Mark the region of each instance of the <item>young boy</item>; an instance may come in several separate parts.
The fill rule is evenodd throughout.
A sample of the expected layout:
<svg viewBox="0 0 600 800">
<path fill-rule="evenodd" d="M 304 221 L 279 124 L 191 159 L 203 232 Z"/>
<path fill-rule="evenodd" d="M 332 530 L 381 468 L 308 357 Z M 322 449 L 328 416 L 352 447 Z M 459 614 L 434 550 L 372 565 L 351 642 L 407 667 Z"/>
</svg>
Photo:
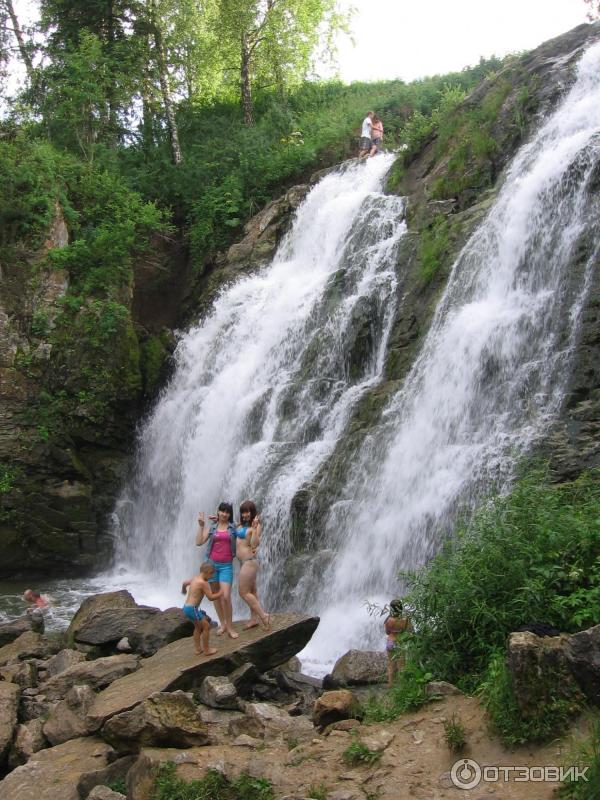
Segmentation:
<svg viewBox="0 0 600 800">
<path fill-rule="evenodd" d="M 386 648 L 388 659 L 387 674 L 388 678 L 388 686 L 391 687 L 395 676 L 400 668 L 404 667 L 404 659 L 402 655 L 396 651 L 396 646 L 398 642 L 398 634 L 405 632 L 413 633 L 413 628 L 409 618 L 403 615 L 403 605 L 401 599 L 397 598 L 390 602 L 390 612 L 384 623 L 384 630 L 387 637 L 386 644 Z"/>
<path fill-rule="evenodd" d="M 195 653 L 199 655 L 203 653 L 208 656 L 216 654 L 217 650 L 209 647 L 210 622 L 206 614 L 200 607 L 200 603 L 205 596 L 212 601 L 219 598 L 222 594 L 222 590 L 213 593 L 208 582 L 214 571 L 213 565 L 209 563 L 203 563 L 200 567 L 200 574 L 184 582 L 182 586 L 182 593 L 187 595 L 183 608 L 183 612 L 194 625 L 193 635 L 195 648 Z"/>
</svg>

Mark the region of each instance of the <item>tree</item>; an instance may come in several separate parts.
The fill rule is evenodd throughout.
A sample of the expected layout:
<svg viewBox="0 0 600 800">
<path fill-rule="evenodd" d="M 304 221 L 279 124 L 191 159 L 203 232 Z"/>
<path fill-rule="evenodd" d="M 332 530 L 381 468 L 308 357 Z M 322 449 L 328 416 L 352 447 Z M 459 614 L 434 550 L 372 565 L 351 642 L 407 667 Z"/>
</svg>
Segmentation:
<svg viewBox="0 0 600 800">
<path fill-rule="evenodd" d="M 30 84 L 34 83 L 34 69 L 31 51 L 32 50 L 31 43 L 25 41 L 25 37 L 18 20 L 12 0 L 0 0 L 0 14 L 4 17 L 2 29 L 7 30 L 7 21 L 10 20 L 10 29 L 16 40 L 20 57 L 25 67 Z"/>
<path fill-rule="evenodd" d="M 337 11 L 336 0 L 220 0 L 219 25 L 223 38 L 228 38 L 237 51 L 240 98 L 245 124 L 252 124 L 254 116 L 254 105 L 252 95 L 253 83 L 259 74 L 281 89 L 292 78 L 298 79 L 306 76 L 318 41 L 322 39 L 331 46 L 333 34 L 344 27 L 345 17 Z"/>
</svg>

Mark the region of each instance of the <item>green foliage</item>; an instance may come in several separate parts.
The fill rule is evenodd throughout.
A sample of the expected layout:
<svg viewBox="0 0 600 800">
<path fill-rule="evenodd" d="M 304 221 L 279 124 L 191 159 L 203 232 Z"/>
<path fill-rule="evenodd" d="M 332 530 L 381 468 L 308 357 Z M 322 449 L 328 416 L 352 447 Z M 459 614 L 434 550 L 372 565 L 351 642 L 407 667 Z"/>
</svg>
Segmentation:
<svg viewBox="0 0 600 800">
<path fill-rule="evenodd" d="M 449 250 L 451 225 L 444 216 L 438 215 L 430 226 L 420 232 L 418 252 L 417 256 L 419 261 L 419 279 L 423 285 L 428 285 L 438 273 Z"/>
<path fill-rule="evenodd" d="M 306 798 L 310 798 L 310 800 L 327 800 L 328 795 L 328 791 L 326 786 L 323 782 L 317 786 L 311 786 L 306 792 Z"/>
<path fill-rule="evenodd" d="M 404 713 L 418 709 L 432 699 L 426 692 L 426 684 L 433 679 L 433 675 L 424 669 L 409 656 L 407 662 L 397 675 L 394 683 L 383 697 L 370 697 L 365 708 L 366 715 L 365 719 L 369 722 L 380 722 L 392 720 Z"/>
<path fill-rule="evenodd" d="M 378 762 L 381 757 L 381 751 L 376 751 L 372 750 L 355 735 L 352 742 L 342 754 L 342 758 L 345 763 L 352 766 L 367 765 L 372 765 Z"/>
<path fill-rule="evenodd" d="M 569 756 L 567 760 L 567 766 L 578 766 L 581 770 L 588 768 L 585 774 L 586 780 L 567 780 L 558 791 L 558 796 L 567 800 L 598 800 L 600 796 L 600 720 L 596 719 L 592 726 L 591 734 L 588 740 L 582 744 L 574 754 Z"/>
<path fill-rule="evenodd" d="M 16 481 L 21 477 L 22 473 L 21 468 L 14 465 L 3 462 L 0 462 L 0 495 L 9 493 L 13 488 Z"/>
<path fill-rule="evenodd" d="M 582 709 L 575 697 L 571 698 L 564 696 L 564 690 L 557 686 L 548 686 L 546 702 L 538 704 L 531 714 L 525 717 L 519 707 L 515 698 L 510 674 L 507 667 L 504 654 L 496 653 L 491 659 L 480 688 L 481 702 L 488 712 L 491 729 L 498 734 L 504 744 L 510 747 L 528 742 L 537 742 L 546 741 L 563 734 L 568 729 L 571 718 Z"/>
<path fill-rule="evenodd" d="M 177 777 L 175 764 L 171 763 L 161 764 L 155 784 L 152 800 L 274 800 L 274 793 L 268 780 L 252 778 L 244 773 L 238 779 L 231 781 L 219 772 L 210 769 L 202 779 L 187 782 Z"/>
<path fill-rule="evenodd" d="M 466 746 L 466 731 L 463 723 L 458 715 L 453 713 L 450 719 L 445 719 L 443 723 L 445 740 L 451 752 L 458 753 Z"/>
<path fill-rule="evenodd" d="M 127 792 L 125 780 L 121 778 L 122 779 L 117 779 L 109 783 L 108 786 L 112 791 L 120 793 L 126 796 Z"/>
<path fill-rule="evenodd" d="M 493 499 L 475 515 L 423 570 L 407 577 L 411 589 L 405 602 L 412 608 L 411 617 L 418 634 L 411 642 L 412 655 L 438 677 L 471 689 L 477 685 L 493 653 L 504 650 L 508 634 L 527 622 L 544 621 L 566 631 L 576 631 L 595 624 L 600 617 L 600 471 L 594 471 L 569 484 L 549 485 L 538 471 L 518 481 L 510 495 Z"/>
</svg>

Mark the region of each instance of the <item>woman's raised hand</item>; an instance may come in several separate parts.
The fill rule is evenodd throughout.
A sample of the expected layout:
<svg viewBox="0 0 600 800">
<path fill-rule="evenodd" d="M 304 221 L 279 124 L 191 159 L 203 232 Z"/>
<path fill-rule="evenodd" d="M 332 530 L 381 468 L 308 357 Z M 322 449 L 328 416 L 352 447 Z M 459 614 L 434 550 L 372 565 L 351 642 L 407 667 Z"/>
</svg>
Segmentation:
<svg viewBox="0 0 600 800">
<path fill-rule="evenodd" d="M 205 517 L 204 512 L 199 512 L 198 521 L 199 526 L 204 529 L 205 523 Z"/>
</svg>

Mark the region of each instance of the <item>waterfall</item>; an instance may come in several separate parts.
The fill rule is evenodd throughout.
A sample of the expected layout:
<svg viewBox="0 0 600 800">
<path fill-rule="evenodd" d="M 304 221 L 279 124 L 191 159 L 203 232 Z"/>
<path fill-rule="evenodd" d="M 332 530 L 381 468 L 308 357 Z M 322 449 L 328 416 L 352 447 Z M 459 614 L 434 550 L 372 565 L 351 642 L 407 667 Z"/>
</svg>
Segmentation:
<svg viewBox="0 0 600 800">
<path fill-rule="evenodd" d="M 287 606 L 321 614 L 322 623 L 304 655 L 314 671 L 322 670 L 349 647 L 381 647 L 381 626 L 366 612 L 365 599 L 385 603 L 398 588 L 397 570 L 422 565 L 449 530 L 459 510 L 475 506 L 492 488 L 506 488 L 521 455 L 531 448 L 561 407 L 580 315 L 596 253 L 578 266 L 580 281 L 567 280 L 581 242 L 592 235 L 599 214 L 588 186 L 597 176 L 600 147 L 600 43 L 584 53 L 573 88 L 507 169 L 497 200 L 457 258 L 423 346 L 406 380 L 391 398 L 380 421 L 349 460 L 337 495 L 310 532 L 316 553 L 306 555 L 306 568 L 299 582 L 286 580 L 284 565 L 293 549 L 291 503 L 328 460 L 362 396 L 382 381 L 387 342 L 401 295 L 396 265 L 405 230 L 402 199 L 380 193 L 391 155 L 350 164 L 325 177 L 310 191 L 271 265 L 223 290 L 209 315 L 182 338 L 176 352 L 176 373 L 140 432 L 136 471 L 117 504 L 120 564 L 143 575 L 149 588 L 139 599 L 165 605 L 177 602 L 177 587 L 200 560 L 193 544 L 197 511 L 212 512 L 220 500 L 256 499 L 265 524 L 260 587 L 267 608 Z"/>
<path fill-rule="evenodd" d="M 353 163 L 322 179 L 310 192 L 270 266 L 222 291 L 209 317 L 187 333 L 176 350 L 176 373 L 140 434 L 135 476 L 123 492 L 117 506 L 119 563 L 132 571 L 149 576 L 143 599 L 160 604 L 176 602 L 181 581 L 199 562 L 200 554 L 194 545 L 197 512 L 213 513 L 220 500 L 232 500 L 234 507 L 247 497 L 257 500 L 267 532 L 263 558 L 268 578 L 268 561 L 278 563 L 289 550 L 290 507 L 293 497 L 329 455 L 360 395 L 380 379 L 389 331 L 393 322 L 397 248 L 405 230 L 402 198 L 382 195 L 381 188 L 393 156 L 380 156 L 362 163 Z M 357 327 L 366 318 L 368 323 L 364 338 L 357 337 Z"/>
</svg>

